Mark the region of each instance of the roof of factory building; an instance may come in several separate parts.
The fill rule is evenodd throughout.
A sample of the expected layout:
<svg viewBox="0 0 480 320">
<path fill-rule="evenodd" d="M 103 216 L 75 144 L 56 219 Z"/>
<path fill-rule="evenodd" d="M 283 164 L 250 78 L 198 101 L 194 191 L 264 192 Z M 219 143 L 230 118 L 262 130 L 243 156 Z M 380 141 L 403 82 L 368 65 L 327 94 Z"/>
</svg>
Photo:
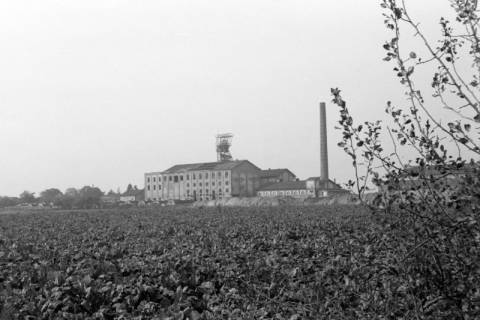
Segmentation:
<svg viewBox="0 0 480 320">
<path fill-rule="evenodd" d="M 209 162 L 188 164 L 184 164 L 176 165 L 160 173 L 168 174 L 184 172 L 193 171 L 200 171 L 223 170 L 231 170 L 240 165 L 245 163 L 249 163 L 256 167 L 254 164 L 247 160 L 233 160 L 235 161 L 215 162 Z"/>
<path fill-rule="evenodd" d="M 328 190 L 337 189 L 343 189 L 336 181 L 332 181 L 331 179 L 326 180 L 326 181 L 321 179 L 320 177 L 311 177 L 306 180 L 313 180 L 318 184 L 318 188 L 323 189 L 330 189 Z"/>
<path fill-rule="evenodd" d="M 274 169 L 262 170 L 261 174 L 259 175 L 262 177 L 276 177 L 286 172 L 290 173 L 291 175 L 295 176 L 289 169 L 285 168 L 277 168 L 279 169 Z"/>
<path fill-rule="evenodd" d="M 307 188 L 306 185 L 306 181 L 304 180 L 302 181 L 290 181 L 280 182 L 268 185 L 263 187 L 258 190 L 260 191 L 268 191 L 289 190 L 303 190 Z"/>
</svg>

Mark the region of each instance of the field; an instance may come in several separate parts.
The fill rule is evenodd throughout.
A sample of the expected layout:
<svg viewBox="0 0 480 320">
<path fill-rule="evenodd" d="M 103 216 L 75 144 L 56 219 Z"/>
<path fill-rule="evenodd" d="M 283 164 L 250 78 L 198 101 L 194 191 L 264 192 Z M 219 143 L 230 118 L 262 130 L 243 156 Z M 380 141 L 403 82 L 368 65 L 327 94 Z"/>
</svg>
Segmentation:
<svg viewBox="0 0 480 320">
<path fill-rule="evenodd" d="M 392 225 L 370 215 L 358 207 L 350 206 L 323 207 L 236 208 L 174 208 L 6 214 L 0 216 L 0 295 L 1 319 L 226 319 L 409 319 L 419 312 L 417 302 L 409 298 L 408 280 L 399 275 L 398 263 L 407 251 L 392 232 Z"/>
</svg>

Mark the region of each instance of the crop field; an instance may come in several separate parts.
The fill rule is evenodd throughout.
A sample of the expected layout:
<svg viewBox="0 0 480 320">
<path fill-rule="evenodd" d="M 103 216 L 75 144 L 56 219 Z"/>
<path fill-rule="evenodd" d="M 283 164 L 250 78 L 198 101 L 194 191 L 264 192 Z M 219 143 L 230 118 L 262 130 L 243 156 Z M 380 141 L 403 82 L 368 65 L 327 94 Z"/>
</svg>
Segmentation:
<svg viewBox="0 0 480 320">
<path fill-rule="evenodd" d="M 405 252 L 404 246 L 398 245 L 389 225 L 353 206 L 319 207 L 239 208 L 174 208 L 6 214 L 0 216 L 0 319 L 291 319 L 410 319 L 417 310 L 406 289 L 406 280 L 399 276 L 396 262 Z"/>
</svg>

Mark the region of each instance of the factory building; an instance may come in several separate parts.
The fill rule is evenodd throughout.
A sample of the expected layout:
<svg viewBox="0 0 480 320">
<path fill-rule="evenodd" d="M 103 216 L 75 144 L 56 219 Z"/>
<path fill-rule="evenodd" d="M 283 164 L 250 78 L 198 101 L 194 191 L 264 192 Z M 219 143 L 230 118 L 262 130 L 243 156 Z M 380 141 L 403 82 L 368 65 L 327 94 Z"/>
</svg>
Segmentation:
<svg viewBox="0 0 480 320">
<path fill-rule="evenodd" d="M 275 178 L 271 179 L 271 183 L 262 184 L 262 187 L 257 191 L 258 196 L 265 197 L 287 196 L 300 197 L 325 197 L 348 193 L 348 191 L 342 188 L 335 182 L 330 180 L 328 170 L 328 159 L 327 136 L 326 113 L 326 108 L 325 103 L 320 103 L 320 177 L 314 177 L 301 181 L 296 181 L 294 176 L 285 175 L 286 180 L 281 180 L 275 181 Z M 267 177 L 266 179 L 261 181 L 268 181 Z"/>
<path fill-rule="evenodd" d="M 340 187 L 337 183 L 329 179 L 328 170 L 328 162 L 326 112 L 325 103 L 320 103 L 320 176 L 301 181 L 288 169 L 274 169 L 262 170 L 247 160 L 233 160 L 230 150 L 233 135 L 229 133 L 216 135 L 217 162 L 176 165 L 166 171 L 145 173 L 145 201 L 186 200 L 191 200 L 195 201 L 220 199 L 234 197 L 250 197 L 254 196 L 269 197 L 291 196 L 296 197 L 326 197 L 348 192 Z"/>
<path fill-rule="evenodd" d="M 233 197 L 247 197 L 256 195 L 256 192 L 260 186 L 260 173 L 263 171 L 247 160 L 237 160 L 233 161 L 223 161 L 207 163 L 203 163 L 176 165 L 162 172 L 153 172 L 145 174 L 145 197 L 146 201 L 184 200 L 209 200 Z"/>
<path fill-rule="evenodd" d="M 297 179 L 295 175 L 289 169 L 283 168 L 281 169 L 274 169 L 262 170 L 260 177 L 261 183 L 260 181 L 261 186 L 266 186 L 272 184 L 281 182 L 296 181 Z"/>
</svg>

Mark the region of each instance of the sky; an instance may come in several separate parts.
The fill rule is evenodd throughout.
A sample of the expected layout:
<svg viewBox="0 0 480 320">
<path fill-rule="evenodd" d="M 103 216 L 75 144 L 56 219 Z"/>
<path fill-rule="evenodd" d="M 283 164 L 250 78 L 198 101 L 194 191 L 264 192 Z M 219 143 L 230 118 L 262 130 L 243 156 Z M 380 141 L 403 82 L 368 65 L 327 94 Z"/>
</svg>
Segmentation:
<svg viewBox="0 0 480 320">
<path fill-rule="evenodd" d="M 144 173 L 164 170 L 176 164 L 215 161 L 215 134 L 226 132 L 234 133 L 231 151 L 235 159 L 247 159 L 261 168 L 288 168 L 301 178 L 319 175 L 319 101 L 327 101 L 330 176 L 340 182 L 348 181 L 353 172 L 349 158 L 336 146 L 341 134 L 333 128 L 338 120 L 338 108 L 331 103 L 330 88 L 339 87 L 358 121 L 383 119 L 386 100 L 404 101 L 403 90 L 392 73 L 392 65 L 382 61 L 385 52 L 381 45 L 392 35 L 384 28 L 380 0 L 242 0 L 130 0 L 41 0 L 0 0 L 0 187 L 0 195 L 15 196 L 26 190 L 38 193 L 52 186 L 61 189 L 94 185 L 104 190 L 124 190 L 129 182 L 143 188 Z M 448 8 L 448 0 L 410 0 L 411 13 L 423 22 L 425 30 L 434 34 L 440 17 Z"/>
</svg>

